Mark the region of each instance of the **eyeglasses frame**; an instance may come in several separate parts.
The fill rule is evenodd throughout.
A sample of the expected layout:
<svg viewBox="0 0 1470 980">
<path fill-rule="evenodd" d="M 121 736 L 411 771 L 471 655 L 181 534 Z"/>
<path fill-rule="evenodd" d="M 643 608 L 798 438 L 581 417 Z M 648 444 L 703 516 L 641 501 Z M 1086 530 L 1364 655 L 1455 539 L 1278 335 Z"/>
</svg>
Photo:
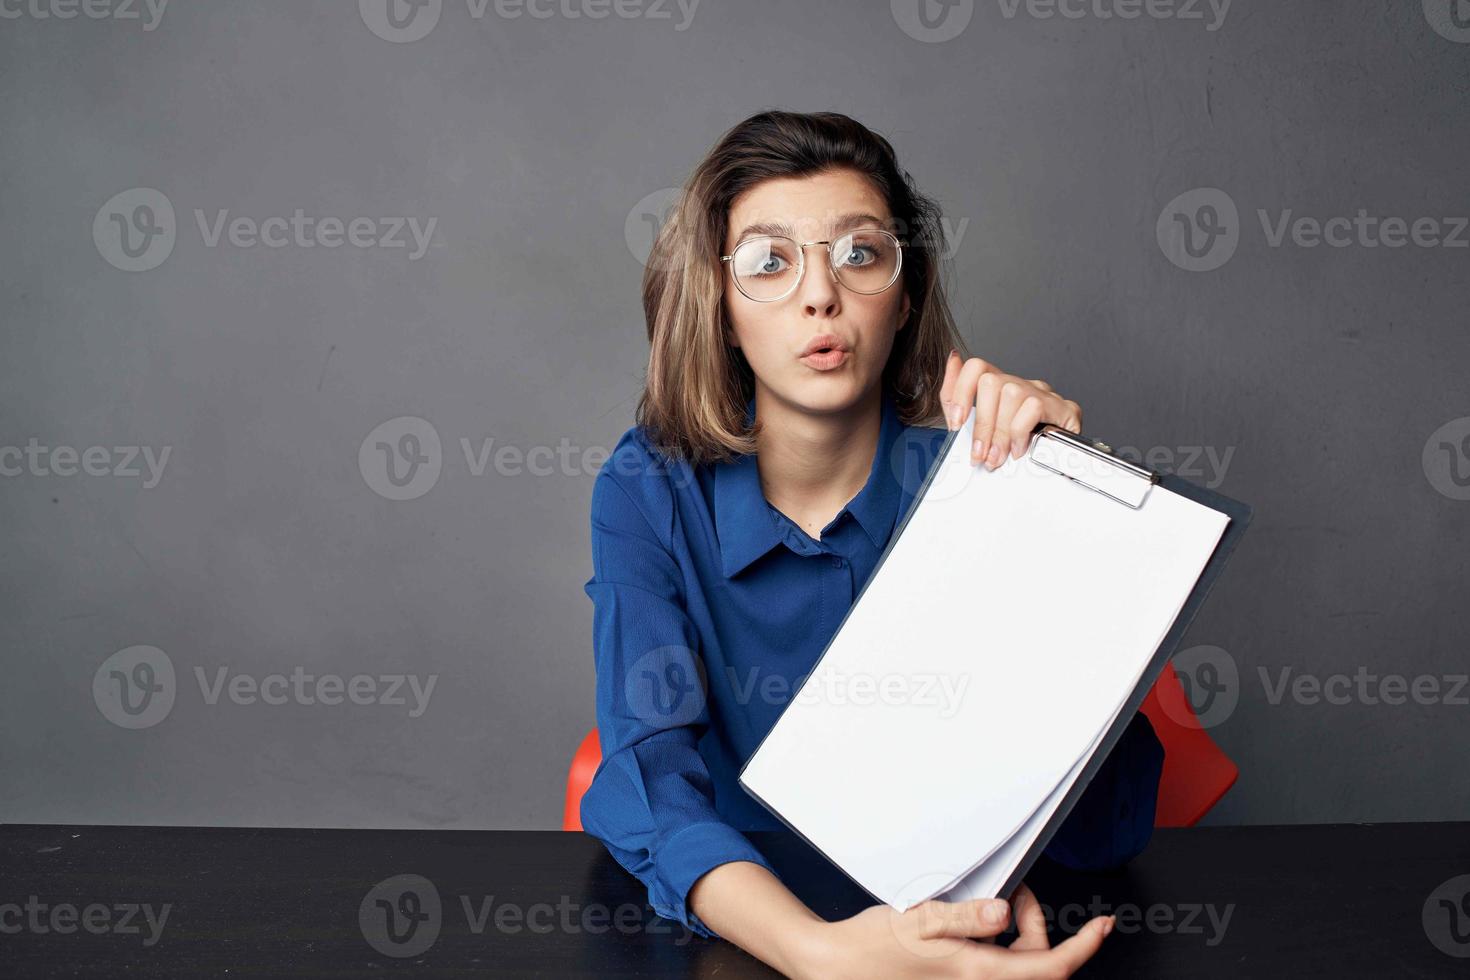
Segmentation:
<svg viewBox="0 0 1470 980">
<path fill-rule="evenodd" d="M 787 236 L 777 235 L 752 236 L 737 243 L 731 254 L 719 256 L 722 263 L 733 261 L 735 251 L 750 242 L 765 239 L 784 239 L 796 245 L 799 262 L 798 273 L 791 287 L 781 295 L 770 299 L 758 299 L 751 296 L 741 287 L 739 277 L 732 274 L 736 287 L 748 300 L 761 303 L 778 302 L 787 298 L 799 287 L 805 272 L 805 248 L 814 245 L 825 245 L 828 260 L 827 267 L 835 282 L 851 292 L 860 295 L 876 295 L 890 288 L 902 274 L 904 249 L 911 244 L 884 229 L 870 228 L 860 228 L 846 232 L 837 239 L 798 243 Z M 878 289 L 866 292 L 854 289 L 841 281 L 834 264 L 833 247 L 836 241 L 864 231 L 881 233 L 896 244 L 898 256 L 893 276 L 886 284 Z"/>
</svg>

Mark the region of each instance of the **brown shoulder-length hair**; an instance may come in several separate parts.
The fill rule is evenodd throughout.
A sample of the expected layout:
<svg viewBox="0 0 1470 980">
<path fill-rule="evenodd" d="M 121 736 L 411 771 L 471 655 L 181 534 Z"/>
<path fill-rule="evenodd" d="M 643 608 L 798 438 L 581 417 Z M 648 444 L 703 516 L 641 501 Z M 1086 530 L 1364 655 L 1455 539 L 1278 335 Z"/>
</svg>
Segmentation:
<svg viewBox="0 0 1470 980">
<path fill-rule="evenodd" d="M 899 332 L 882 376 L 904 424 L 944 426 L 939 387 L 950 349 L 966 350 L 951 316 L 940 279 L 939 258 L 946 253 L 938 205 L 918 191 L 887 140 L 844 114 L 829 112 L 807 114 L 772 110 L 752 115 L 726 132 L 692 172 L 656 238 L 645 268 L 642 291 L 650 350 L 644 390 L 637 405 L 636 420 L 665 455 L 695 464 L 756 451 L 755 429 L 745 426 L 746 405 L 754 390 L 754 375 L 742 352 L 728 343 L 722 255 L 731 203 L 744 191 L 768 178 L 798 177 L 838 168 L 850 168 L 868 177 L 884 197 L 894 221 L 890 230 L 906 241 L 901 275 L 912 305 L 906 328 Z"/>
</svg>

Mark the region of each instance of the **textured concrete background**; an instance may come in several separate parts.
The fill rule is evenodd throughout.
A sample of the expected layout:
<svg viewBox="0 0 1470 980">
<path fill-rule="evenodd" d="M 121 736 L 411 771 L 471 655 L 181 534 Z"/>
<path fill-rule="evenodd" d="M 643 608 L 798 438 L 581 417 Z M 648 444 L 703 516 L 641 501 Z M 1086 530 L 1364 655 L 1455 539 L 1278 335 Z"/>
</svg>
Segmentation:
<svg viewBox="0 0 1470 980">
<path fill-rule="evenodd" d="M 593 720 L 587 511 L 593 472 L 630 422 L 646 354 L 638 263 L 671 192 L 722 130 L 761 107 L 844 110 L 894 140 L 906 168 L 946 209 L 956 314 L 975 351 L 1018 373 L 1046 378 L 1084 406 L 1088 431 L 1255 506 L 1256 521 L 1180 656 L 1213 734 L 1243 770 L 1211 822 L 1470 819 L 1466 598 L 1470 549 L 1469 212 L 1470 2 L 1185 2 L 778 2 L 485 4 L 389 0 L 147 3 L 72 8 L 62 0 L 0 0 L 0 302 L 0 541 L 0 770 L 4 821 L 541 828 L 557 826 L 567 757 Z"/>
</svg>

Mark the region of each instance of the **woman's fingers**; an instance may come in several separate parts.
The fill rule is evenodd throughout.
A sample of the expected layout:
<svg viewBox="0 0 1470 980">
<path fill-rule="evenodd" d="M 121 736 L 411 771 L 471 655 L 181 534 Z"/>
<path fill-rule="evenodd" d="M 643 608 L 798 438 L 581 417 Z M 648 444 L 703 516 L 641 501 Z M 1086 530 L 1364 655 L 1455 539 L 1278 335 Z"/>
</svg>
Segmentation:
<svg viewBox="0 0 1470 980">
<path fill-rule="evenodd" d="M 999 899 L 981 899 L 958 902 L 948 902 L 932 899 L 920 904 L 914 911 L 917 915 L 920 938 L 926 940 L 949 938 L 961 939 L 991 937 L 1004 932 L 1009 918 L 1009 904 Z"/>
<path fill-rule="evenodd" d="M 1049 422 L 1076 433 L 1081 431 L 1081 410 L 1079 405 L 1056 394 L 1051 385 L 1039 379 L 1025 379 L 1007 374 L 979 357 L 964 359 L 953 349 L 947 359 L 939 397 L 950 431 L 962 428 L 972 409 L 975 413 L 971 454 L 971 465 L 985 464 L 992 470 L 1002 465 L 1009 455 L 1019 459 L 1029 446 L 1031 433 L 1038 423 Z"/>
<path fill-rule="evenodd" d="M 964 361 L 956 350 L 951 350 L 947 360 L 940 394 L 942 407 L 944 411 L 948 427 L 951 431 L 958 428 L 963 421 L 959 414 L 960 406 L 955 397 L 955 388 Z"/>
<path fill-rule="evenodd" d="M 995 373 L 999 370 L 992 364 L 978 357 L 963 360 L 957 351 L 952 350 L 947 360 L 944 378 L 940 388 L 941 401 L 950 430 L 958 429 L 968 417 L 969 410 L 974 406 L 977 380 L 988 373 Z"/>
<path fill-rule="evenodd" d="M 999 384 L 999 397 L 990 448 L 983 457 L 986 464 L 993 470 L 1004 463 L 1014 440 L 1013 424 L 1017 413 L 1026 397 L 1028 389 L 1021 381 L 1008 377 Z"/>
<path fill-rule="evenodd" d="M 989 958 L 992 971 L 987 975 L 994 980 L 1022 980 L 1028 978 L 1063 976 L 1070 977 L 1097 952 L 1103 940 L 1113 929 L 1114 916 L 1099 916 L 1090 921 L 1075 935 L 1051 949 L 1016 951 L 1014 944 L 1008 949 L 979 950 Z"/>
<path fill-rule="evenodd" d="M 1029 444 L 1031 431 L 1042 419 L 1045 409 L 1041 397 L 1030 394 L 1021 404 L 1012 420 L 1011 427 L 1011 456 L 1019 459 L 1024 453 Z"/>
<path fill-rule="evenodd" d="M 1082 411 L 1080 406 L 1077 402 L 1064 399 L 1062 404 L 1061 421 L 1055 423 L 1077 435 L 1082 431 Z"/>
<path fill-rule="evenodd" d="M 1019 937 L 1008 947 L 1014 951 L 1051 949 L 1048 935 L 1045 915 L 1035 895 L 1023 882 L 1013 896 L 1014 916 Z"/>
<path fill-rule="evenodd" d="M 972 434 L 971 461 L 974 465 L 982 462 L 993 443 L 999 408 L 1001 387 L 1005 376 L 997 371 L 980 376 L 977 381 L 977 388 L 973 398 L 975 409 L 975 420 Z"/>
</svg>

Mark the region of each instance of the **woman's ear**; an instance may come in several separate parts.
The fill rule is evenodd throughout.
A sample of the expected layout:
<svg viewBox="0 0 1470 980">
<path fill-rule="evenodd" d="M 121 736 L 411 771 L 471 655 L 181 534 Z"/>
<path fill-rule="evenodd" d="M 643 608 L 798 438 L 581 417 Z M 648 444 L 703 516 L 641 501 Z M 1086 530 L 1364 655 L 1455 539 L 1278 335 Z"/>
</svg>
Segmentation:
<svg viewBox="0 0 1470 980">
<path fill-rule="evenodd" d="M 906 323 L 911 311 L 911 305 L 908 293 L 905 291 L 903 295 L 902 303 L 896 329 L 902 329 Z"/>
</svg>

